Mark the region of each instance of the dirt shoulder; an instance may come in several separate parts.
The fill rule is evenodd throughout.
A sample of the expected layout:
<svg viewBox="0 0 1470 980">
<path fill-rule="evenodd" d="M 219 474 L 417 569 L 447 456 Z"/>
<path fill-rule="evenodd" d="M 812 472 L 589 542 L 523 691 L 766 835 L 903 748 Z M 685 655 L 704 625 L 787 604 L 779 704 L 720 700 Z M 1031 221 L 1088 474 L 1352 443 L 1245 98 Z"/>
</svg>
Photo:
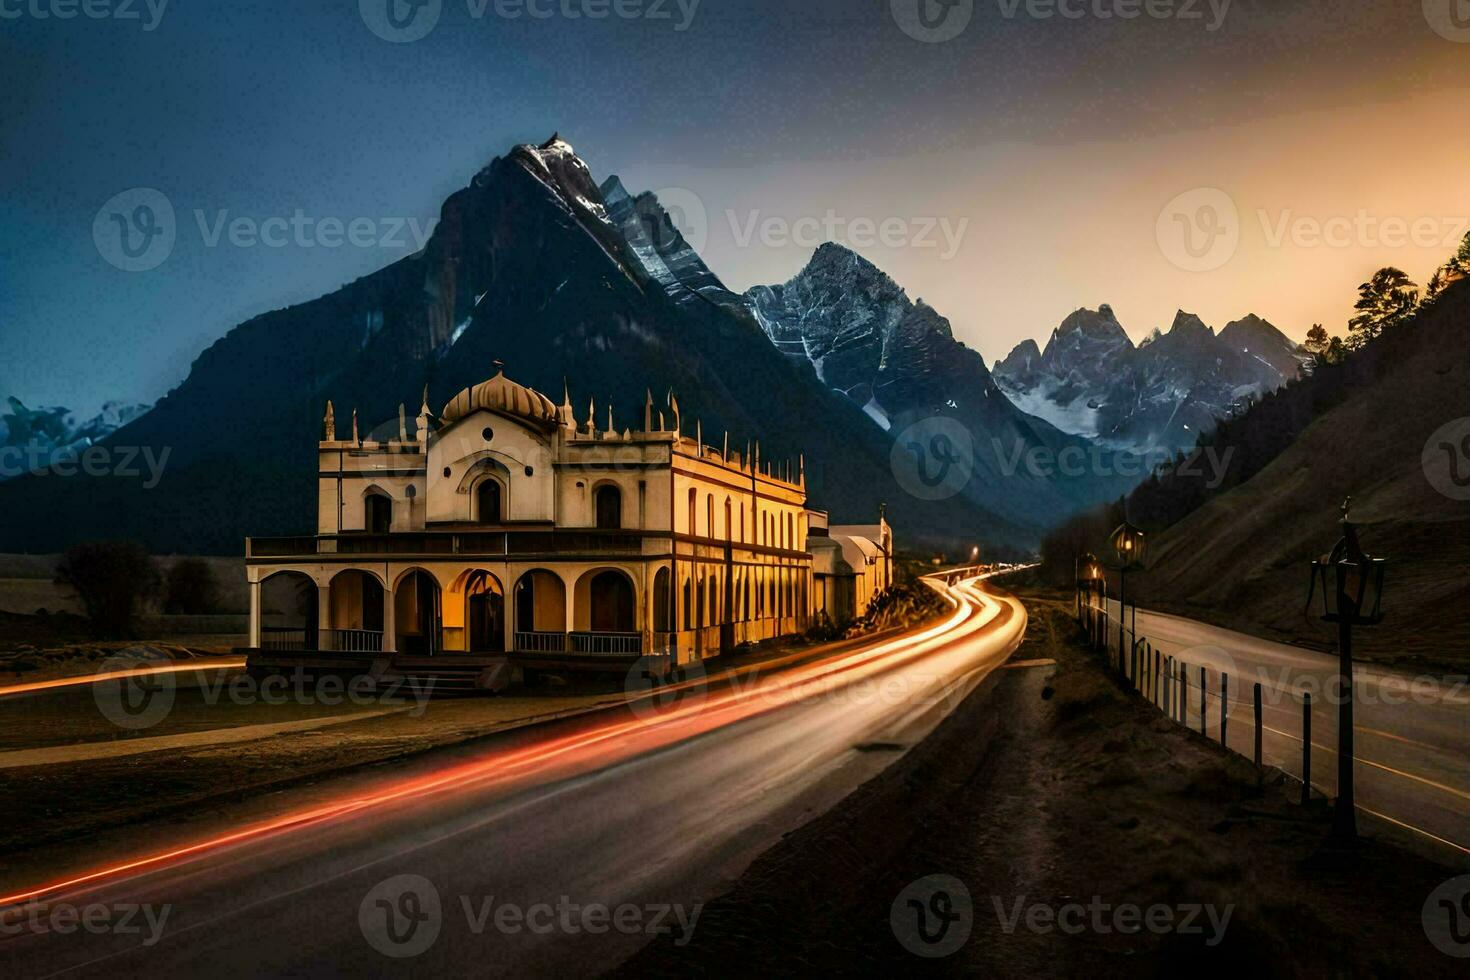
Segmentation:
<svg viewBox="0 0 1470 980">
<path fill-rule="evenodd" d="M 1117 686 L 1076 642 L 1069 597 L 1022 595 L 1032 620 L 1025 643 L 932 736 L 876 779 L 763 855 L 727 894 L 706 906 L 687 947 L 661 939 L 618 969 L 620 975 L 914 971 L 1011 975 L 1144 975 L 1196 970 L 1254 970 L 1268 975 L 1387 974 L 1449 975 L 1459 963 L 1430 945 L 1420 920 L 1429 892 L 1457 873 L 1381 843 L 1369 842 L 1347 867 L 1323 861 L 1318 849 L 1328 830 L 1326 809 L 1298 807 L 1277 778 L 1258 796 L 1253 766 L 1173 724 Z M 933 905 L 933 886 L 913 884 L 935 875 L 951 876 L 966 887 L 972 900 L 968 940 L 948 957 L 924 960 L 900 942 L 889 918 L 896 913 L 911 946 L 934 951 L 914 938 L 908 899 L 918 894 L 927 912 L 955 914 L 956 903 Z M 1190 927 L 1124 933 L 1110 911 L 1093 914 L 1093 906 L 1167 909 L 1176 927 L 1198 906 Z M 1046 918 L 1070 906 L 1084 908 L 1065 920 L 1079 930 L 1064 932 Z"/>
</svg>

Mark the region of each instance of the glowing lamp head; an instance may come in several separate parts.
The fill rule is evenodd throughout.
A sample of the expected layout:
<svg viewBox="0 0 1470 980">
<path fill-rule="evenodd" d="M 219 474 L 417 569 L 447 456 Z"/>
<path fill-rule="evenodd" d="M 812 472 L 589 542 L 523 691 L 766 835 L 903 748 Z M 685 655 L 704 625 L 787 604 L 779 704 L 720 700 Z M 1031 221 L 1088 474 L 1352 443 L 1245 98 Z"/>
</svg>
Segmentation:
<svg viewBox="0 0 1470 980">
<path fill-rule="evenodd" d="M 1141 529 L 1125 521 L 1111 535 L 1111 542 L 1122 568 L 1130 568 L 1142 565 L 1146 555 L 1146 537 Z"/>
</svg>

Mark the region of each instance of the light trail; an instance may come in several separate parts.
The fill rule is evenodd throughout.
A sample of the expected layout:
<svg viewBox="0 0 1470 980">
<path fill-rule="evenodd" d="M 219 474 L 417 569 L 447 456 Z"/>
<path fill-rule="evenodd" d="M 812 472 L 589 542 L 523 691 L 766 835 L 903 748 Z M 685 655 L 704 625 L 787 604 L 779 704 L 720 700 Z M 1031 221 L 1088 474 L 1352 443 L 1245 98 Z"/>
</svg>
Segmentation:
<svg viewBox="0 0 1470 980">
<path fill-rule="evenodd" d="M 202 670 L 237 669 L 246 666 L 246 659 L 236 658 L 205 663 L 179 663 L 156 667 L 148 667 L 61 678 L 10 686 L 0 687 L 0 698 L 43 691 L 95 684 L 103 681 L 152 676 Z"/>
<path fill-rule="evenodd" d="M 0 908 L 131 875 L 144 875 L 203 857 L 218 850 L 408 800 L 417 801 L 431 794 L 511 782 L 581 753 L 583 762 L 597 762 L 596 751 L 612 742 L 634 736 L 660 735 L 662 744 L 671 744 L 813 697 L 819 697 L 933 657 L 942 657 L 946 649 L 993 623 L 1008 607 L 977 590 L 974 578 L 953 586 L 930 580 L 955 609 L 942 623 L 877 644 L 798 665 L 778 674 L 758 677 L 759 664 L 710 679 L 732 685 L 696 703 L 662 709 L 652 717 L 619 721 L 520 748 L 501 751 L 427 775 L 400 780 L 374 792 L 293 812 L 228 833 L 0 896 Z M 696 679 L 665 687 L 626 702 L 630 704 L 666 697 L 673 692 L 708 685 L 711 681 Z M 973 670 L 959 677 L 939 671 L 926 675 L 926 685 L 942 687 L 972 675 Z M 752 678 L 747 686 L 735 682 L 748 673 Z"/>
</svg>

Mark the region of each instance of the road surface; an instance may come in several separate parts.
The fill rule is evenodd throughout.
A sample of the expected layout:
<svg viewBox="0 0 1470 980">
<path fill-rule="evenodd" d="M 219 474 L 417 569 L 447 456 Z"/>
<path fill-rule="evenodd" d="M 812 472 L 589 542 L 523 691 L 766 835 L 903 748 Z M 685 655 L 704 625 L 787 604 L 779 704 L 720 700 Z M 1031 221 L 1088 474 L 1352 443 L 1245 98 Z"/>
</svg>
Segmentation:
<svg viewBox="0 0 1470 980">
<path fill-rule="evenodd" d="M 1470 685 L 1464 677 L 1418 676 L 1361 663 L 1354 670 L 1355 794 L 1359 810 L 1398 829 L 1393 834 L 1429 854 L 1463 863 L 1470 854 Z M 1336 794 L 1337 744 L 1336 656 L 1277 643 L 1180 617 L 1139 609 L 1136 633 L 1164 654 L 1190 665 L 1188 723 L 1196 731 L 1200 726 L 1199 666 L 1205 666 L 1209 693 L 1207 727 L 1211 738 L 1219 739 L 1221 673 L 1229 674 L 1228 746 L 1248 756 L 1253 754 L 1253 683 L 1262 683 L 1263 761 L 1300 779 L 1303 767 L 1303 693 L 1312 698 L 1311 778 L 1314 788 L 1330 796 Z M 1117 601 L 1108 600 L 1110 651 L 1117 648 Z"/>
<path fill-rule="evenodd" d="M 775 840 L 827 808 L 924 736 L 1017 647 L 1027 619 L 1020 603 L 969 579 L 939 586 L 952 599 L 954 611 L 937 625 L 769 670 L 714 673 L 610 712 L 426 757 L 371 776 L 349 778 L 242 807 L 228 825 L 196 830 L 171 841 L 140 837 L 98 859 L 0 877 L 0 976 L 88 976 L 560 975 L 606 970 L 663 930 L 681 936 L 698 927 L 699 904 L 720 891 Z"/>
</svg>

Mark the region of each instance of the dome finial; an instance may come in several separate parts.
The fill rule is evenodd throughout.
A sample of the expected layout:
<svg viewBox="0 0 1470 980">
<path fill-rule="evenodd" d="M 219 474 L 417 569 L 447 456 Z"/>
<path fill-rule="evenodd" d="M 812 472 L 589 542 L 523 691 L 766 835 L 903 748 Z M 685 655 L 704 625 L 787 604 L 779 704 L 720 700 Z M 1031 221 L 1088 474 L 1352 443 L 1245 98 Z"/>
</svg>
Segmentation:
<svg viewBox="0 0 1470 980">
<path fill-rule="evenodd" d="M 504 374 L 505 362 L 499 358 L 492 361 L 492 365 L 496 370 L 496 375 L 499 376 Z"/>
</svg>

